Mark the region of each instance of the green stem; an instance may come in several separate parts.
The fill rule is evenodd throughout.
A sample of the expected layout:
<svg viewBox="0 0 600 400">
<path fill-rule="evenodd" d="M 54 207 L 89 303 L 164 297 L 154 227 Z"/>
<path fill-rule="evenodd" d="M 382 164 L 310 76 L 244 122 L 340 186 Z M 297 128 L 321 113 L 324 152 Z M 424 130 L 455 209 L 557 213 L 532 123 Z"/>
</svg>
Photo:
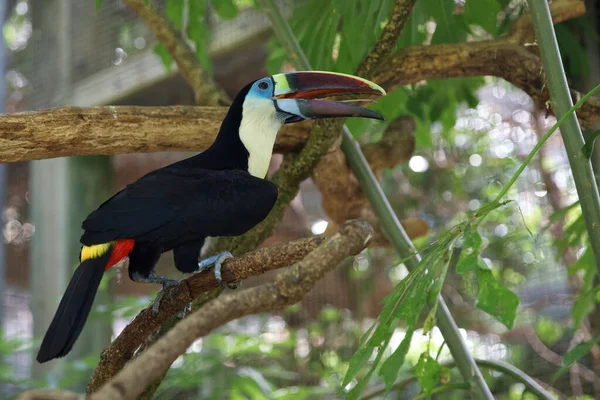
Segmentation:
<svg viewBox="0 0 600 400">
<path fill-rule="evenodd" d="M 506 183 L 500 192 L 493 201 L 493 203 L 498 203 L 506 194 L 542 146 L 563 123 L 592 96 L 596 93 L 600 91 L 600 84 L 584 96 L 561 117 L 546 133 L 527 156 L 519 168 L 511 178 L 507 184 Z"/>
<path fill-rule="evenodd" d="M 521 370 L 510 364 L 502 361 L 498 361 L 481 359 L 476 359 L 475 362 L 480 367 L 499 372 L 511 377 L 516 381 L 521 383 L 525 386 L 527 391 L 535 395 L 540 399 L 545 400 L 552 400 L 555 398 L 536 381 Z M 410 384 L 417 381 L 417 377 L 411 376 L 400 381 L 393 385 L 390 391 L 400 391 Z M 383 384 L 382 386 L 372 390 L 369 394 L 361 398 L 361 400 L 368 400 L 377 397 L 386 393 L 386 388 Z M 457 366 L 455 362 L 442 364 L 442 366 L 451 369 Z"/>
<path fill-rule="evenodd" d="M 591 163 L 582 152 L 585 142 L 576 115 L 573 113 L 566 116 L 561 131 L 579 198 L 592 249 L 595 256 L 597 270 L 600 274 L 600 198 Z M 553 109 L 555 115 L 566 115 L 572 106 L 572 102 L 556 38 L 547 0 L 528 0 L 528 2 L 545 72 Z"/>
<path fill-rule="evenodd" d="M 348 128 L 344 125 L 341 148 L 378 218 L 382 229 L 402 259 L 415 254 L 416 250 L 405 232 L 373 173 L 358 144 L 353 138 Z M 440 295 L 436 312 L 437 324 L 464 379 L 472 388 L 477 389 L 476 394 L 478 398 L 487 399 L 494 399 L 482 375 L 469 351 L 443 298 Z M 274 0 L 258 0 L 269 18 L 276 35 L 286 51 L 290 60 L 298 70 L 312 70 L 311 66 L 291 29 L 279 9 Z M 404 263 L 410 271 L 421 261 L 419 254 Z"/>
<path fill-rule="evenodd" d="M 414 398 L 413 400 L 423 399 L 425 398 L 429 398 L 429 395 L 433 395 L 439 393 L 447 391 L 455 390 L 459 389 L 466 390 L 470 389 L 470 385 L 468 383 L 464 382 L 459 382 L 457 383 L 445 384 L 445 385 L 434 388 L 429 394 L 421 394 L 415 397 Z"/>
</svg>

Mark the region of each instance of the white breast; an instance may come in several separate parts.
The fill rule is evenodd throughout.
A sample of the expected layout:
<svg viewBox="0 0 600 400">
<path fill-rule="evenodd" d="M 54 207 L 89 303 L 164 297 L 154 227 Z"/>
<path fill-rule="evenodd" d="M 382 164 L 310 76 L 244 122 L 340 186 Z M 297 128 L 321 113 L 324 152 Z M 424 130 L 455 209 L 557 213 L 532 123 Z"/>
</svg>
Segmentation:
<svg viewBox="0 0 600 400">
<path fill-rule="evenodd" d="M 282 122 L 277 118 L 275 108 L 271 100 L 253 98 L 251 99 L 246 99 L 243 106 L 243 114 L 241 124 L 239 130 L 240 138 L 249 153 L 248 166 L 248 172 L 252 175 L 261 179 L 266 177 L 273 150 L 275 139 Z"/>
</svg>

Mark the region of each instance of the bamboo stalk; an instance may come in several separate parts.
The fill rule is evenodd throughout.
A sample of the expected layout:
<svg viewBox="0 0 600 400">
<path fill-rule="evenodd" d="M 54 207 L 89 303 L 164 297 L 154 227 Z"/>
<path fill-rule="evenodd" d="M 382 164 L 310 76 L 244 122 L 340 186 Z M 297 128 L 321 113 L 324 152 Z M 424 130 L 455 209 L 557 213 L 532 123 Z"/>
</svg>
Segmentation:
<svg viewBox="0 0 600 400">
<path fill-rule="evenodd" d="M 585 221 L 598 272 L 600 275 L 600 198 L 591 163 L 582 151 L 585 141 L 575 113 L 567 115 L 560 130 L 565 146 Z M 527 0 L 531 11 L 533 25 L 547 79 L 553 111 L 556 116 L 565 115 L 573 105 L 568 86 L 557 42 L 548 4 L 546 0 Z"/>
<path fill-rule="evenodd" d="M 416 252 L 412 243 L 398 220 L 364 156 L 358 144 L 353 138 L 348 128 L 344 124 L 341 149 L 344 153 L 352 169 L 378 217 L 382 228 L 401 258 L 409 257 Z M 458 328 L 447 307 L 444 299 L 440 296 L 436 315 L 438 325 L 463 377 L 469 384 L 479 398 L 493 399 L 491 392 L 459 332 Z M 312 70 L 310 64 L 285 18 L 273 0 L 258 0 L 267 15 L 278 38 L 287 52 L 288 57 L 298 70 Z M 413 269 L 419 262 L 421 258 L 417 255 L 404 262 L 408 269 Z"/>
</svg>

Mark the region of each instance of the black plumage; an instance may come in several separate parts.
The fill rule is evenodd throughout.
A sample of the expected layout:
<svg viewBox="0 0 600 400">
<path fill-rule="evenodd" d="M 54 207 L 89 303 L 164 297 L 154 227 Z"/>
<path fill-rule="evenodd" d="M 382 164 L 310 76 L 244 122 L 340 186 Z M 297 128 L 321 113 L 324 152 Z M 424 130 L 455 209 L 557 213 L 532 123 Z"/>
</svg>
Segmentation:
<svg viewBox="0 0 600 400">
<path fill-rule="evenodd" d="M 248 174 L 248 153 L 240 139 L 238 129 L 241 122 L 243 102 L 250 84 L 238 94 L 222 124 L 218 137 L 210 148 L 195 156 L 149 173 L 125 188 L 104 203 L 83 222 L 84 233 L 81 238 L 81 243 L 88 246 L 123 239 L 134 239 L 137 252 L 130 257 L 129 268 L 130 275 L 137 272 L 146 278 L 158 260 L 156 254 L 174 249 L 175 265 L 178 270 L 189 273 L 197 270 L 199 252 L 207 236 L 235 236 L 243 234 L 264 219 L 272 208 L 277 198 L 277 187 L 269 181 Z"/>
</svg>

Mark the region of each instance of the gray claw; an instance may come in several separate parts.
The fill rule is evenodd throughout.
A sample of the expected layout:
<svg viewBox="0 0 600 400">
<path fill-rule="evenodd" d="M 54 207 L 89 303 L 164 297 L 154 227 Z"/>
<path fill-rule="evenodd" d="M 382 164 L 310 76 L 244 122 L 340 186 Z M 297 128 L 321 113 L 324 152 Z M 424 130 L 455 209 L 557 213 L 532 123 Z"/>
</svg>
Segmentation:
<svg viewBox="0 0 600 400">
<path fill-rule="evenodd" d="M 222 281 L 221 270 L 222 264 L 226 259 L 233 258 L 232 254 L 229 252 L 224 252 L 204 259 L 199 262 L 199 272 L 200 272 L 214 265 L 214 274 L 216 279 L 220 286 L 229 288 L 230 289 L 235 289 L 238 287 L 236 284 L 224 283 Z"/>
<path fill-rule="evenodd" d="M 153 316 L 157 315 L 159 311 L 160 303 L 163 297 L 166 290 L 170 287 L 175 286 L 179 284 L 179 281 L 173 280 L 171 281 L 167 281 L 163 283 L 163 287 L 159 290 L 153 302 L 152 306 L 152 310 Z"/>
</svg>

